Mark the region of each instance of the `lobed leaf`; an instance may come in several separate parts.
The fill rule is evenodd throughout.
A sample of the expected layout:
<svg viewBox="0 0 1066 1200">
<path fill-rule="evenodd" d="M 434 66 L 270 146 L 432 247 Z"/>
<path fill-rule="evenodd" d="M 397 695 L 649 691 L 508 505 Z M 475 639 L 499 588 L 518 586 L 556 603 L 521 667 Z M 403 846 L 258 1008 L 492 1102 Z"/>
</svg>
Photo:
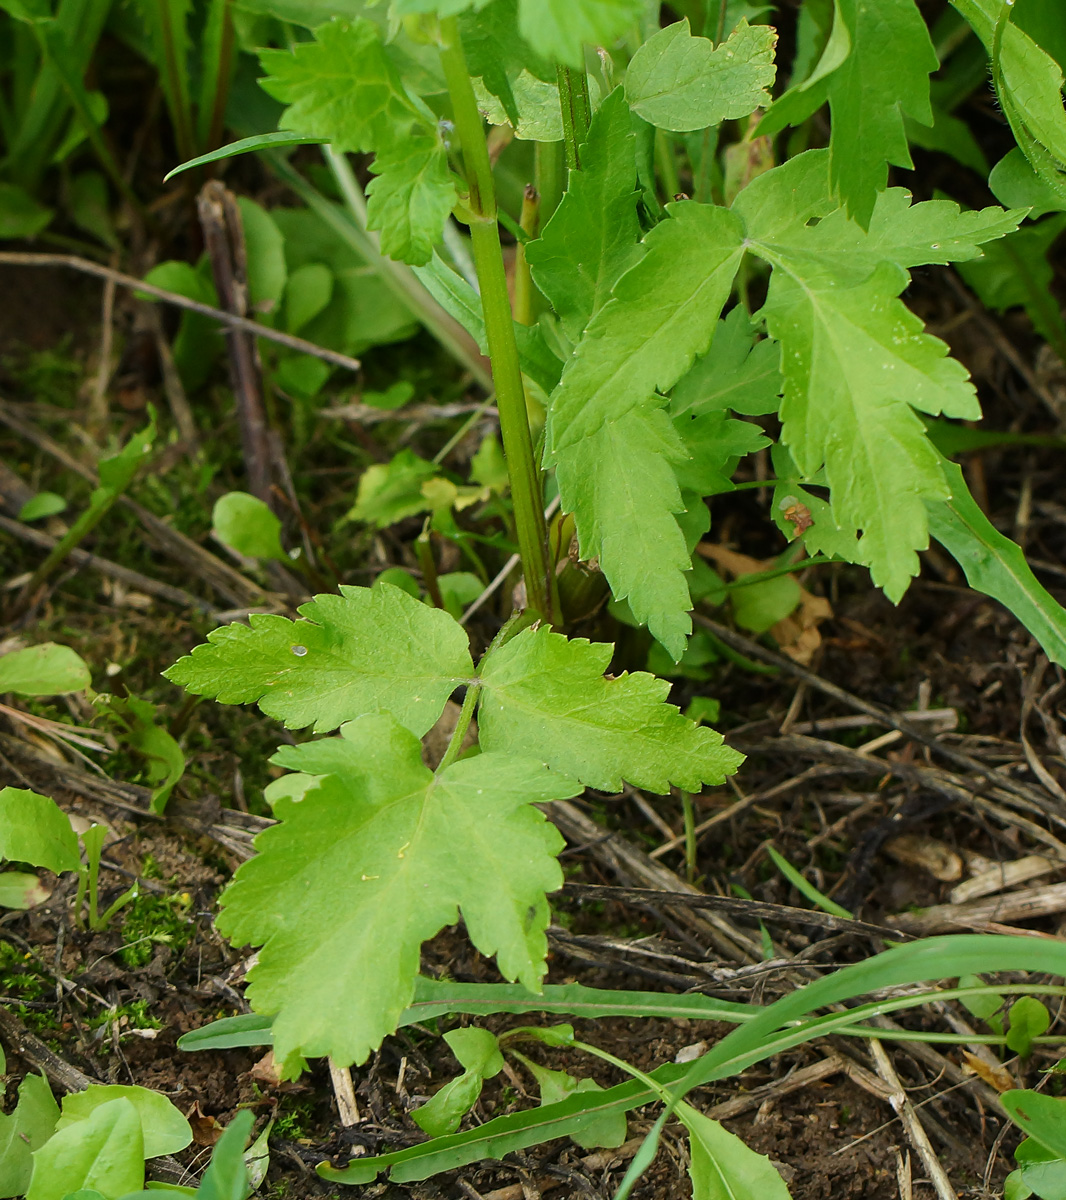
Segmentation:
<svg viewBox="0 0 1066 1200">
<path fill-rule="evenodd" d="M 583 44 L 609 46 L 639 20 L 644 10 L 643 0 L 519 0 L 519 31 L 534 51 L 543 57 L 575 68 L 584 68 Z"/>
<path fill-rule="evenodd" d="M 626 72 L 625 93 L 632 109 L 653 126 L 678 132 L 693 131 L 720 124 L 723 120 L 745 117 L 768 104 L 776 73 L 774 50 L 777 39 L 776 31 L 768 25 L 750 26 L 743 16 L 729 37 L 717 47 L 709 38 L 691 36 L 687 17 L 655 33 L 636 51 Z"/>
<path fill-rule="evenodd" d="M 582 148 L 582 170 L 573 173 L 563 198 L 539 238 L 526 246 L 526 256 L 536 285 L 550 301 L 569 339 L 578 343 L 590 320 L 607 302 L 618 278 L 641 257 L 637 201 L 635 152 L 630 115 L 621 89 L 616 89 L 603 102 L 592 121 L 587 140 Z"/>
<path fill-rule="evenodd" d="M 480 741 L 485 750 L 530 755 L 598 790 L 620 791 L 623 781 L 664 794 L 672 784 L 696 792 L 704 782 L 718 784 L 737 769 L 743 757 L 724 744 L 720 734 L 694 724 L 666 701 L 670 684 L 644 672 L 604 678 L 613 650 L 612 645 L 565 638 L 545 627 L 525 630 L 485 658 L 480 672 L 483 688 L 478 717 Z"/>
<path fill-rule="evenodd" d="M 485 954 L 495 954 L 500 972 L 535 991 L 545 971 L 547 893 L 563 881 L 555 856 L 563 840 L 532 804 L 577 794 L 578 784 L 552 773 L 536 758 L 488 752 L 456 763 L 436 776 L 423 765 L 419 740 L 387 715 L 370 715 L 348 724 L 330 746 L 332 772 L 295 799 L 279 798 L 274 809 L 281 822 L 257 838 L 258 856 L 242 866 L 224 896 L 219 928 L 236 943 L 262 944 L 249 995 L 259 1012 L 275 1016 L 272 1026 L 277 1059 L 291 1067 L 299 1055 L 329 1055 L 340 1064 L 362 1062 L 394 1028 L 414 995 L 421 943 L 462 915 L 472 942 Z M 312 745 L 282 748 L 274 761 L 316 775 L 320 751 Z"/>
<path fill-rule="evenodd" d="M 387 711 L 419 737 L 437 721 L 451 692 L 471 679 L 473 672 L 465 631 L 446 613 L 430 608 L 390 583 L 372 589 L 342 586 L 339 595 L 321 595 L 298 609 L 303 619 L 294 622 L 280 616 L 252 614 L 249 626 L 234 624 L 213 631 L 207 641 L 163 674 L 196 695 L 208 695 L 223 703 L 258 703 L 263 712 L 293 729 L 311 725 L 318 732 L 329 731 L 363 714 Z"/>
<path fill-rule="evenodd" d="M 687 202 L 668 205 L 669 216 L 644 238 L 642 258 L 616 282 L 611 300 L 596 314 L 567 365 L 551 403 L 546 438 L 546 462 L 556 467 L 563 509 L 574 514 L 583 558 L 597 557 L 617 599 L 627 599 L 637 620 L 645 624 L 677 660 L 690 630 L 688 589 L 682 574 L 690 564 L 682 535 L 673 515 L 683 507 L 671 463 L 683 459 L 681 444 L 665 413 L 659 392 L 668 390 L 686 373 L 696 355 L 706 352 L 744 250 L 742 229 L 733 214 L 720 208 Z"/>
</svg>

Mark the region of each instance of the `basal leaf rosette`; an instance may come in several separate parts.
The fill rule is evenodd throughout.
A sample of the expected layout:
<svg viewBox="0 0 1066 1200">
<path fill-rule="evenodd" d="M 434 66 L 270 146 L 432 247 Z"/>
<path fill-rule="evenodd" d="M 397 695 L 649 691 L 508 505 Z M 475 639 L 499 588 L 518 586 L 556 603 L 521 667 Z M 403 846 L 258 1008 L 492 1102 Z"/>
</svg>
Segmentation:
<svg viewBox="0 0 1066 1200">
<path fill-rule="evenodd" d="M 298 609 L 303 619 L 294 622 L 281 616 L 252 614 L 249 625 L 233 624 L 212 631 L 207 640 L 163 674 L 193 694 L 209 696 L 226 704 L 257 703 L 263 712 L 292 728 L 312 726 L 316 732 L 327 732 L 354 718 L 373 712 L 386 712 L 419 737 L 435 724 L 453 690 L 471 681 L 473 670 L 466 633 L 447 613 L 428 607 L 393 584 L 379 584 L 372 589 L 342 586 L 339 595 L 322 594 Z"/>
<path fill-rule="evenodd" d="M 545 973 L 547 894 L 563 884 L 556 856 L 564 841 L 534 804 L 576 795 L 581 786 L 531 756 L 488 752 L 457 762 L 435 775 L 422 762 L 420 740 L 389 716 L 376 713 L 345 725 L 340 738 L 329 739 L 332 774 L 321 777 L 298 798 L 279 798 L 274 809 L 280 823 L 258 836 L 256 857 L 241 867 L 223 897 L 219 929 L 236 944 L 262 945 L 258 963 L 250 973 L 249 998 L 258 1012 L 273 1016 L 275 1055 L 290 1074 L 298 1072 L 302 1056 L 330 1056 L 339 1064 L 361 1063 L 394 1028 L 413 996 L 422 943 L 462 916 L 472 943 L 484 954 L 495 955 L 501 974 L 536 992 Z M 274 761 L 314 776 L 319 743 L 282 749 Z"/>
</svg>

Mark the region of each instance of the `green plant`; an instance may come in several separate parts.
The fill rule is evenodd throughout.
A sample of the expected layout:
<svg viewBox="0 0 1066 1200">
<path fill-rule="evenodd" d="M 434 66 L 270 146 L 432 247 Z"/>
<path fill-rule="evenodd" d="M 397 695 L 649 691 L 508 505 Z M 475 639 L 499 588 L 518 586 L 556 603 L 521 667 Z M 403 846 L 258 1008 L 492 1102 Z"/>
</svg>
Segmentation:
<svg viewBox="0 0 1066 1200">
<path fill-rule="evenodd" d="M 58 1107 L 43 1076 L 27 1075 L 20 1085 L 17 1105 L 10 1115 L 0 1115 L 0 1197 L 26 1196 L 27 1200 L 59 1200 L 75 1194 L 80 1200 L 128 1200 L 159 1195 L 159 1190 L 200 1197 L 204 1200 L 244 1200 L 252 1190 L 243 1150 L 253 1123 L 251 1113 L 240 1113 L 221 1136 L 198 1189 L 157 1183 L 154 1190 L 145 1190 L 146 1160 L 175 1153 L 192 1143 L 192 1131 L 185 1117 L 162 1095 L 138 1086 L 92 1085 L 80 1092 L 67 1094 Z"/>
<path fill-rule="evenodd" d="M 889 164 L 909 165 L 907 129 L 934 123 L 929 78 L 939 59 L 914 1 L 808 3 L 791 83 L 774 101 L 776 31 L 719 6 L 688 5 L 706 37 L 684 19 L 660 30 L 656 7 L 624 0 L 392 0 L 390 25 L 373 7 L 262 54 L 266 90 L 285 105 L 280 130 L 207 156 L 320 141 L 359 229 L 378 235 L 382 252 L 403 261 L 490 357 L 525 598 L 480 656 L 434 592 L 429 543 L 418 546 L 433 609 L 390 582 L 316 597 L 294 621 L 266 615 L 220 629 L 166 673 L 173 682 L 224 703 L 254 703 L 287 726 L 340 735 L 281 748 L 271 761 L 292 771 L 269 789 L 277 818 L 223 897 L 219 928 L 236 942 L 263 945 L 249 988 L 285 1073 L 298 1073 L 307 1054 L 360 1063 L 403 1020 L 418 992 L 419 946 L 461 913 L 472 942 L 532 994 L 545 974 L 547 895 L 560 885 L 559 839 L 535 806 L 591 788 L 694 791 L 737 770 L 741 757 L 665 702 L 669 687 L 645 672 L 605 676 L 615 648 L 566 634 L 611 592 L 616 618 L 646 627 L 672 661 L 682 660 L 690 630 L 692 550 L 710 525 L 705 499 L 730 490 L 739 458 L 772 444 L 763 427 L 744 417 L 777 418 L 773 518 L 796 549 L 772 570 L 730 586 L 750 589 L 734 609 L 760 631 L 796 601 L 788 579 L 800 554 L 863 565 L 892 601 L 904 595 L 931 534 L 960 561 L 972 585 L 1010 606 L 1055 661 L 1066 665 L 1066 615 L 970 497 L 959 468 L 939 452 L 919 414 L 974 420 L 980 411 L 966 372 L 900 299 L 915 266 L 979 260 L 982 245 L 1013 235 L 1035 201 L 1066 211 L 1066 127 L 1060 66 L 1025 27 L 1040 7 L 956 0 L 956 32 L 991 60 L 993 86 L 1020 146 L 992 171 L 992 188 L 1016 207 L 973 210 L 887 186 Z M 688 1090 L 885 1005 L 807 1019 L 810 1011 L 890 984 L 1011 967 L 1060 971 L 1066 960 L 1020 940 L 960 937 L 900 948 L 824 978 L 757 1014 L 688 1068 L 666 1068 L 601 1094 L 581 1093 L 458 1135 L 448 1098 L 426 1116 L 440 1136 L 426 1145 L 322 1175 L 361 1184 L 387 1166 L 398 1181 L 572 1132 L 591 1116 L 659 1099 L 689 1127 L 697 1196 L 722 1194 L 712 1174 L 754 1170 L 754 1188 L 782 1190 L 736 1141 L 683 1103 Z M 539 237 L 527 206 L 517 220 L 500 206 L 481 113 L 537 143 L 533 167 L 544 190 Z M 407 452 L 379 471 L 358 500 L 354 516 L 381 524 L 419 509 L 434 466 Z M 718 151 L 724 122 L 767 110 L 755 132 L 762 139 L 795 125 L 800 148 L 815 135 L 810 116 L 829 102 L 830 144 L 775 161 L 766 141 L 756 157 L 748 135 Z M 423 765 L 421 741 L 457 688 L 466 690 L 461 713 L 437 769 Z M 459 1099 L 498 1064 L 490 1046 L 464 1043 Z M 509 298 L 499 224 L 521 243 L 518 322 Z M 364 197 L 342 155 L 374 154 Z M 548 199 L 560 142 L 570 174 L 558 206 Z M 620 1192 L 626 1195 L 658 1141 L 659 1121 Z M 549 527 L 544 507 L 549 473 L 564 516 Z M 449 244 L 450 214 L 469 227 L 469 246 Z M 311 28 L 317 7 L 298 0 L 284 7 Z M 277 15 L 273 0 L 248 0 L 255 11 Z M 477 749 L 462 751 L 476 714 Z M 595 66 L 584 43 L 608 48 Z M 462 273 L 469 254 L 478 289 Z"/>
</svg>

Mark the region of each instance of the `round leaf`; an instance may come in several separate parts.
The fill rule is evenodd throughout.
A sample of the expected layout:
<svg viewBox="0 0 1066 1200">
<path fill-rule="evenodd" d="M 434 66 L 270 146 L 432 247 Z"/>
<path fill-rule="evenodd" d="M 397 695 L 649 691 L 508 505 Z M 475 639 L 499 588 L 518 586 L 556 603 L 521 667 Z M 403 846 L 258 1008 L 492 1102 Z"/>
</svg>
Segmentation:
<svg viewBox="0 0 1066 1200">
<path fill-rule="evenodd" d="M 28 521 L 36 520 L 63 512 L 67 506 L 65 499 L 57 494 L 46 491 L 34 496 L 23 505 L 19 512 L 19 520 Z"/>
<path fill-rule="evenodd" d="M 66 816 L 53 800 L 28 790 L 6 787 L 0 790 L 0 858 L 46 868 L 56 873 L 78 869 L 80 862 L 77 838 Z"/>
<path fill-rule="evenodd" d="M 144 1152 L 142 1132 L 137 1110 L 130 1101 L 120 1098 L 98 1107 L 87 1119 L 57 1130 L 55 1134 L 34 1156 L 33 1174 L 26 1200 L 62 1200 L 71 1193 L 81 1190 L 97 1191 L 106 1196 L 119 1196 L 142 1189 L 144 1184 Z"/>
<path fill-rule="evenodd" d="M 285 555 L 280 540 L 281 522 L 264 502 L 249 494 L 241 492 L 230 492 L 220 498 L 213 508 L 213 533 L 222 543 L 239 553 L 253 558 L 284 559 Z"/>
<path fill-rule="evenodd" d="M 122 1085 L 93 1085 L 82 1092 L 69 1094 L 64 1098 L 58 1127 L 60 1131 L 87 1120 L 104 1107 L 120 1099 L 132 1105 L 139 1119 L 143 1134 L 144 1157 L 148 1158 L 175 1153 L 189 1145 L 192 1140 L 192 1132 L 188 1122 L 176 1107 L 162 1095 L 145 1088 Z"/>
<path fill-rule="evenodd" d="M 80 691 L 90 686 L 91 674 L 85 661 L 71 648 L 63 645 L 47 642 L 5 655 L 0 660 L 0 693 L 10 691 L 26 695 L 57 695 Z"/>
</svg>

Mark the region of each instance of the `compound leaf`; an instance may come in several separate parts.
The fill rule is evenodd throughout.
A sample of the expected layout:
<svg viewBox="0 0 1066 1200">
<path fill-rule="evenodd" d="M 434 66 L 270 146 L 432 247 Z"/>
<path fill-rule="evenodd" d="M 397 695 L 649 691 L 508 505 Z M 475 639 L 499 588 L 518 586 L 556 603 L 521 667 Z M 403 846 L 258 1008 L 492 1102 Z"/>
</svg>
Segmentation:
<svg viewBox="0 0 1066 1200">
<path fill-rule="evenodd" d="M 421 943 L 462 914 L 471 939 L 480 952 L 496 955 L 501 973 L 535 991 L 545 971 L 547 893 L 561 886 L 562 875 L 555 858 L 563 840 L 533 804 L 575 795 L 580 785 L 549 771 L 540 759 L 487 752 L 456 763 L 435 776 L 422 763 L 419 739 L 385 715 L 370 715 L 345 726 L 333 754 L 346 757 L 345 770 L 324 777 L 298 800 L 278 799 L 274 812 L 280 821 L 257 838 L 258 856 L 242 866 L 225 894 L 219 926 L 234 943 L 264 945 L 251 978 L 250 998 L 258 1011 L 272 1015 L 275 1053 L 284 1064 L 302 1055 L 331 1057 L 341 1065 L 363 1061 L 395 1027 L 414 995 Z M 275 761 L 303 771 L 302 747 L 285 747 Z"/>
<path fill-rule="evenodd" d="M 670 389 L 689 369 L 695 356 L 706 352 L 743 252 L 743 232 L 732 212 L 713 206 L 683 202 L 668 205 L 669 218 L 655 227 L 643 241 L 644 256 L 617 281 L 611 300 L 596 314 L 566 367 L 549 409 L 545 462 L 556 467 L 563 509 L 574 514 L 582 557 L 597 557 L 617 600 L 627 598 L 636 618 L 678 659 L 690 628 L 688 591 L 683 575 L 690 562 L 674 516 L 683 506 L 671 464 L 685 455 L 658 393 Z"/>
<path fill-rule="evenodd" d="M 994 209 L 962 214 L 950 203 L 909 204 L 906 192 L 879 197 L 866 232 L 841 212 L 825 213 L 824 152 L 808 152 L 757 179 L 737 197 L 733 210 L 744 220 L 752 250 L 775 266 L 763 312 L 770 333 L 781 342 L 785 397 L 781 406 L 782 436 L 803 476 L 809 479 L 824 465 L 837 529 L 862 532 L 858 553 L 869 562 L 874 581 L 897 601 L 920 566 L 915 551 L 928 545 L 926 502 L 944 501 L 951 495 L 938 458 L 915 411 L 972 418 L 980 415 L 974 390 L 962 365 L 947 356 L 946 344 L 922 332 L 922 323 L 896 298 L 910 280 L 905 268 L 923 262 L 975 257 L 980 242 L 1002 236 L 1016 226 L 1018 215 Z"/>
<path fill-rule="evenodd" d="M 618 278 L 641 256 L 636 184 L 635 145 L 629 112 L 620 88 L 607 97 L 594 117 L 582 153 L 582 169 L 572 174 L 567 191 L 540 238 L 526 246 L 526 255 L 536 284 L 552 304 L 569 339 L 577 343 L 592 317 L 605 305 Z"/>
<path fill-rule="evenodd" d="M 669 683 L 642 672 L 604 678 L 614 648 L 609 644 L 566 638 L 543 627 L 525 630 L 485 658 L 480 672 L 484 690 L 478 716 L 480 741 L 485 750 L 531 755 L 589 786 L 606 791 L 620 791 L 623 780 L 658 793 L 666 793 L 672 784 L 697 792 L 704 782 L 718 784 L 735 771 L 744 757 L 724 744 L 720 734 L 691 722 L 666 701 Z"/>
<path fill-rule="evenodd" d="M 316 732 L 330 731 L 347 721 L 370 712 L 388 712 L 419 737 L 436 722 L 450 693 L 469 679 L 473 671 L 464 631 L 448 614 L 428 607 L 392 584 L 383 584 L 372 589 L 342 586 L 340 595 L 320 595 L 298 609 L 303 619 L 294 622 L 280 616 L 252 614 L 249 626 L 234 624 L 215 630 L 204 643 L 165 672 L 166 677 L 195 694 L 211 696 L 221 703 L 258 703 L 263 712 L 293 728 L 313 725 Z"/>
<path fill-rule="evenodd" d="M 642 16 L 645 6 L 642 0 L 519 0 L 519 31 L 534 51 L 543 57 L 576 68 L 583 67 L 583 44 L 609 46 Z"/>
<path fill-rule="evenodd" d="M 409 95 L 381 40 L 377 26 L 366 18 L 349 21 L 334 20 L 318 28 L 314 42 L 298 43 L 292 51 L 267 50 L 260 53 L 262 65 L 270 74 L 261 84 L 268 93 L 288 105 L 278 124 L 306 136 L 323 138 L 342 150 L 378 152 L 373 169 L 378 176 L 369 189 L 368 226 L 381 231 L 383 252 L 419 265 L 430 260 L 433 246 L 440 239 L 444 220 L 457 198 L 449 172 L 446 150 L 432 112 Z"/>
<path fill-rule="evenodd" d="M 687 18 L 656 33 L 637 50 L 626 72 L 625 94 L 633 111 L 653 125 L 680 133 L 717 125 L 724 120 L 744 117 L 769 103 L 769 90 L 775 79 L 774 50 L 778 34 L 768 25 L 750 26 L 743 16 L 729 37 L 717 47 L 709 38 L 691 36 Z"/>
<path fill-rule="evenodd" d="M 52 799 L 24 789 L 5 787 L 0 792 L 0 858 L 46 868 L 56 873 L 78 869 L 80 862 L 77 837 L 66 815 Z"/>
</svg>

